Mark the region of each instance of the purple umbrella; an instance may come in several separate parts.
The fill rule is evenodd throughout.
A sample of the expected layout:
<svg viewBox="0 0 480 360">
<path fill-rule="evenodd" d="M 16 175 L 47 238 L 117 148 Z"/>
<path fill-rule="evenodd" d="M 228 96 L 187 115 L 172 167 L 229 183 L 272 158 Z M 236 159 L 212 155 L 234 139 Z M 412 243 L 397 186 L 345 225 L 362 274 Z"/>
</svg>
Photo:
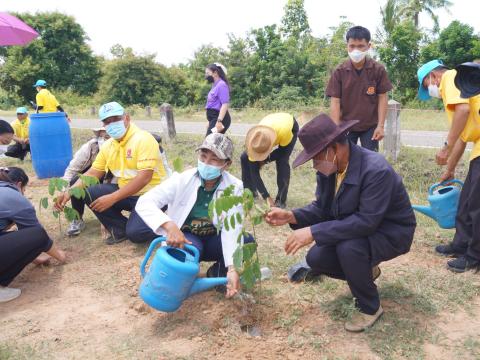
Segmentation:
<svg viewBox="0 0 480 360">
<path fill-rule="evenodd" d="M 4 12 L 0 12 L 0 46 L 17 45 L 26 45 L 34 39 L 40 35 L 37 32 L 29 26 L 17 18 L 9 14 Z"/>
</svg>

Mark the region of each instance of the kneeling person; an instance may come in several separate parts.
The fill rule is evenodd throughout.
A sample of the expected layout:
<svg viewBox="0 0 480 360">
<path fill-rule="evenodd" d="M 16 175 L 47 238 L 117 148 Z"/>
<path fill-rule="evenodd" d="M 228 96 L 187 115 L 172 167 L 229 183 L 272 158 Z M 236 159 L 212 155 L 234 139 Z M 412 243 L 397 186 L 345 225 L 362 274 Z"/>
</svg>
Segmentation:
<svg viewBox="0 0 480 360">
<path fill-rule="evenodd" d="M 323 114 L 308 122 L 299 132 L 299 138 L 305 150 L 293 162 L 294 167 L 301 165 L 309 160 L 313 160 L 313 166 L 317 173 L 316 200 L 304 207 L 290 211 L 275 208 L 267 214 L 266 219 L 269 224 L 277 226 L 288 224 L 295 230 L 287 239 L 285 247 L 286 254 L 295 254 L 300 248 L 314 244 L 307 253 L 306 261 L 313 275 L 324 274 L 334 278 L 346 280 L 354 297 L 360 311 L 345 326 L 346 330 L 355 332 L 364 330 L 375 322 L 383 312 L 374 280 L 379 274 L 378 264 L 396 257 L 409 251 L 413 239 L 416 223 L 408 195 L 400 178 L 382 155 L 367 150 L 348 142 L 347 137 L 348 130 L 358 122 L 354 120 L 346 121 L 337 126 L 327 115 Z"/>
<path fill-rule="evenodd" d="M 9 157 L 17 158 L 23 161 L 27 153 L 30 152 L 29 131 L 30 121 L 26 107 L 20 107 L 16 109 L 17 119 L 13 121 L 11 125 L 14 130 L 14 134 L 13 139 L 15 144 L 9 146 L 5 155 Z"/>
<path fill-rule="evenodd" d="M 216 219 L 213 223 L 209 218 L 208 211 L 209 203 L 229 186 L 234 185 L 234 194 L 240 194 L 243 188 L 242 182 L 226 171 L 230 165 L 233 152 L 233 142 L 223 134 L 215 133 L 207 136 L 202 144 L 198 149 L 198 167 L 180 173 L 175 173 L 165 181 L 148 192 L 139 199 L 134 212 L 130 218 L 132 222 L 128 229 L 128 238 L 135 242 L 151 241 L 159 235 L 166 235 L 168 244 L 175 247 L 183 247 L 185 243 L 194 245 L 199 251 L 201 261 L 212 261 L 216 262 L 207 270 L 207 277 L 227 276 L 228 280 L 227 291 L 227 297 L 231 297 L 237 293 L 240 287 L 239 276 L 233 265 L 233 254 L 237 246 L 237 239 L 242 230 L 239 224 L 233 229 L 222 228 L 218 234 L 215 227 Z M 254 242 L 253 237 L 244 238 L 245 243 Z M 168 205 L 168 215 L 161 210 Z M 236 209 L 243 217 L 242 207 Z"/>
<path fill-rule="evenodd" d="M 91 167 L 84 175 L 96 177 L 102 179 L 108 171 L 112 173 L 118 183 L 100 184 L 91 186 L 87 189 L 88 193 L 84 200 L 105 228 L 110 232 L 110 236 L 105 240 L 108 245 L 114 244 L 126 240 L 126 235 L 128 219 L 123 215 L 122 211 L 133 211 L 139 196 L 160 183 L 166 175 L 155 138 L 149 133 L 139 128 L 130 122 L 130 118 L 121 105 L 115 102 L 111 102 L 100 106 L 99 114 L 107 133 L 111 138 L 103 144 Z M 60 210 L 70 199 L 69 193 L 65 193 L 57 199 L 56 207 Z M 72 187 L 82 186 L 82 181 L 78 180 Z"/>
</svg>

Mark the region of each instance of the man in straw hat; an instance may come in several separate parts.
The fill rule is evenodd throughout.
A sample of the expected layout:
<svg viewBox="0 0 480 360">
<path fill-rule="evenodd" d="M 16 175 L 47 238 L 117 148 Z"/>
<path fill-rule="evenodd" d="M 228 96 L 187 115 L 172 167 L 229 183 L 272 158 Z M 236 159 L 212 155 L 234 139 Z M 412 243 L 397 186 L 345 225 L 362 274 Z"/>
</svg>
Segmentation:
<svg viewBox="0 0 480 360">
<path fill-rule="evenodd" d="M 267 116 L 260 121 L 259 125 L 254 126 L 248 131 L 245 142 L 247 150 L 241 156 L 242 179 L 245 188 L 249 188 L 256 197 L 259 191 L 261 196 L 268 201 L 270 205 L 285 208 L 287 199 L 290 177 L 290 170 L 289 159 L 295 145 L 299 128 L 298 124 L 294 117 L 290 114 L 284 113 L 274 113 Z M 276 162 L 278 191 L 275 202 L 271 197 L 264 184 L 260 175 L 260 170 L 263 165 L 274 161 Z M 277 145 L 278 147 L 272 151 Z"/>
<path fill-rule="evenodd" d="M 380 275 L 379 263 L 396 257 L 409 251 L 412 242 L 416 224 L 415 218 L 408 195 L 400 177 L 380 154 L 367 150 L 348 142 L 346 133 L 356 124 L 357 120 L 344 121 L 339 126 L 325 114 L 321 114 L 303 126 L 299 133 L 299 137 L 304 149 L 294 161 L 293 168 L 312 160 L 314 168 L 317 172 L 316 200 L 304 207 L 290 211 L 274 208 L 267 214 L 266 219 L 269 224 L 276 226 L 289 224 L 294 231 L 289 235 L 285 244 L 286 254 L 294 254 L 303 247 L 312 245 L 307 253 L 306 260 L 311 275 L 317 276 L 321 274 L 347 281 L 359 311 L 345 325 L 346 331 L 359 332 L 373 325 L 383 312 L 374 280 Z"/>
</svg>

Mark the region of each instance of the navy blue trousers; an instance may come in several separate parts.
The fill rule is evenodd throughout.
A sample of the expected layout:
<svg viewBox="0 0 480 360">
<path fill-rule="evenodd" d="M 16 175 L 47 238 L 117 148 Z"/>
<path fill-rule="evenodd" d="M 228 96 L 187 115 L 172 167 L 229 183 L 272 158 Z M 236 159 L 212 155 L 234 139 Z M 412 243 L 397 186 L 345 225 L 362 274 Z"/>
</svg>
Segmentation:
<svg viewBox="0 0 480 360">
<path fill-rule="evenodd" d="M 355 239 L 342 241 L 336 245 L 322 246 L 314 245 L 308 252 L 306 258 L 307 263 L 315 273 L 323 274 L 336 279 L 346 280 L 358 307 L 361 312 L 372 315 L 376 313 L 380 305 L 379 295 L 375 284 L 372 277 L 372 267 L 378 265 L 371 262 L 370 246 L 368 238 Z"/>
<path fill-rule="evenodd" d="M 127 236 L 127 224 L 129 219 L 122 214 L 122 211 L 127 211 L 132 212 L 134 209 L 139 197 L 137 196 L 130 196 L 116 203 L 110 208 L 102 212 L 93 211 L 95 215 L 108 231 L 116 238 L 123 238 Z M 90 196 L 87 195 L 84 200 L 88 206 L 99 197 L 110 194 L 118 190 L 119 188 L 117 184 L 98 184 L 89 187 L 87 191 Z"/>
<path fill-rule="evenodd" d="M 372 137 L 374 132 L 376 128 L 376 126 L 373 127 L 367 130 L 360 132 L 356 132 L 352 131 L 348 133 L 348 139 L 356 145 L 359 139 L 362 147 L 372 151 L 378 152 L 379 144 L 380 143 L 376 140 L 372 140 Z"/>
<path fill-rule="evenodd" d="M 191 241 L 193 246 L 194 246 L 200 251 L 200 261 L 211 262 L 216 262 L 213 266 L 213 273 L 217 276 L 225 276 L 227 270 L 225 266 L 223 255 L 223 249 L 220 234 L 204 237 L 200 237 L 187 232 L 184 233 L 187 240 Z M 134 243 L 139 243 L 150 242 L 159 236 L 152 231 L 135 211 L 133 211 L 130 216 L 127 226 L 127 238 Z M 254 242 L 254 238 L 250 234 L 244 239 L 244 243 L 249 243 Z"/>
</svg>

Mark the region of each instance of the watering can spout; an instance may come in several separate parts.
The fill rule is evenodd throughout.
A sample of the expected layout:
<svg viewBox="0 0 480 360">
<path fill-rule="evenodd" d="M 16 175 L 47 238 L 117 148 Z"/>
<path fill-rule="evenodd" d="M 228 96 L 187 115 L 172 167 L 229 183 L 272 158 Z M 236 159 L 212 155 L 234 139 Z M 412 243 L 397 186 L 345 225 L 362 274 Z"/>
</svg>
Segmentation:
<svg viewBox="0 0 480 360">
<path fill-rule="evenodd" d="M 215 278 L 197 278 L 191 288 L 190 292 L 188 296 L 194 295 L 195 294 L 199 292 L 205 291 L 219 285 L 226 285 L 227 283 L 227 278 L 225 277 L 219 277 Z"/>
<path fill-rule="evenodd" d="M 430 206 L 427 206 L 413 205 L 412 208 L 417 211 L 422 213 L 427 216 L 435 220 L 436 220 L 436 218 Z"/>
</svg>

